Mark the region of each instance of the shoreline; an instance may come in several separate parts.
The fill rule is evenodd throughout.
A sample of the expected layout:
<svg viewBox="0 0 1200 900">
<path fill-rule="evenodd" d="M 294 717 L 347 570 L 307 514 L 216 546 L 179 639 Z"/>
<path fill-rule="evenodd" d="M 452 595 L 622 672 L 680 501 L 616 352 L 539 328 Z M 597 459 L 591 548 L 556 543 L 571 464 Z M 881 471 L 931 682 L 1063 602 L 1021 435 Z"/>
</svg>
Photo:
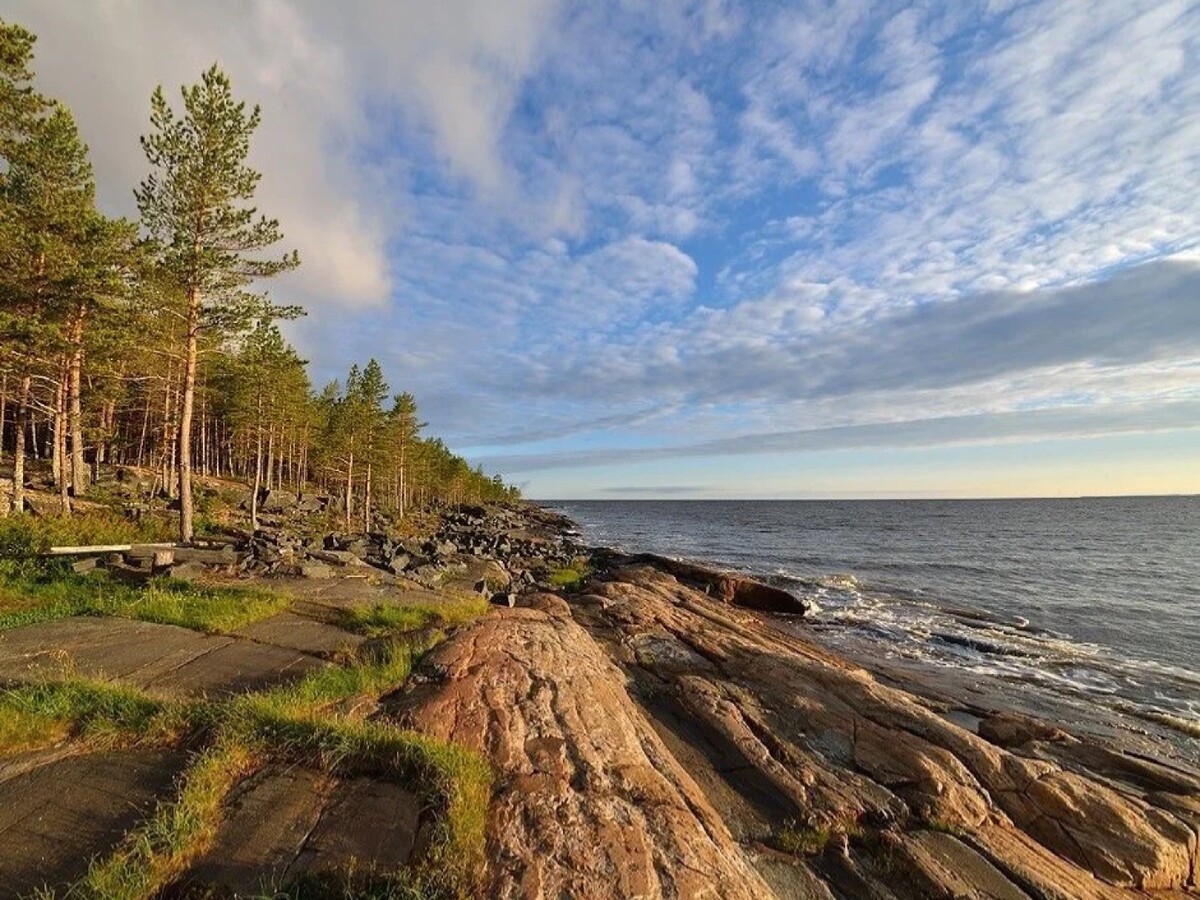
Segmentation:
<svg viewBox="0 0 1200 900">
<path fill-rule="evenodd" d="M 1076 730 L 1056 715 L 1031 716 L 957 678 L 929 678 L 830 646 L 806 620 L 803 600 L 742 574 L 648 554 L 585 546 L 572 519 L 537 506 L 497 505 L 447 509 L 421 539 L 326 532 L 328 522 L 295 509 L 221 554 L 193 552 L 123 574 L 135 580 L 117 597 L 110 577 L 70 582 L 93 600 L 14 621 L 0 635 L 0 668 L 13 721 L 42 735 L 0 763 L 0 796 L 31 796 L 82 823 L 117 812 L 105 794 L 87 809 L 53 791 L 59 771 L 104 767 L 98 781 L 115 785 L 143 747 L 167 755 L 148 762 L 162 781 L 138 803 L 145 814 L 159 802 L 190 803 L 185 787 L 210 757 L 222 764 L 218 799 L 197 810 L 208 836 L 182 835 L 178 856 L 123 857 L 150 822 L 59 840 L 55 880 L 78 878 L 80 861 L 99 854 L 104 866 L 139 869 L 170 897 L 217 885 L 241 889 L 315 862 L 339 866 L 356 857 L 384 867 L 387 879 L 437 878 L 448 896 L 857 899 L 1194 896 L 1200 863 L 1200 771 L 1128 738 Z M 124 743 L 110 754 L 88 742 L 87 717 L 112 715 L 84 704 L 59 723 L 61 699 L 119 697 L 167 724 L 148 729 L 138 717 L 108 722 Z M 24 848 L 42 839 L 27 828 L 0 859 L 31 884 L 49 875 Z M 340 814 L 336 845 L 310 826 Z M 292 824 L 261 842 L 249 837 L 280 816 Z M 149 591 L 175 590 L 178 604 L 159 593 L 148 616 L 137 580 Z M 198 580 L 161 583 L 150 570 Z M 143 556 L 105 562 L 127 570 Z"/>
<path fill-rule="evenodd" d="M 690 563 L 683 571 L 652 556 L 592 548 L 601 563 L 581 591 L 557 603 L 535 597 L 518 605 L 544 605 L 604 649 L 628 686 L 628 695 L 697 784 L 777 896 L 819 896 L 810 876 L 840 897 L 883 887 L 872 843 L 889 846 L 905 860 L 905 875 L 921 885 L 915 897 L 950 891 L 920 859 L 917 845 L 933 832 L 965 872 L 976 872 L 981 860 L 1026 895 L 1119 896 L 1121 889 L 1194 888 L 1200 771 L 1144 735 L 1108 723 L 1064 720 L 1061 708 L 1022 709 L 1000 683 L 985 688 L 958 673 L 893 663 L 832 646 L 800 618 L 741 608 L 717 599 Z M 781 864 L 777 854 L 789 821 L 805 834 L 820 833 L 822 847 Z M 1059 787 L 1017 800 L 1006 793 L 1027 780 Z M 782 793 L 793 803 L 788 812 L 761 803 L 763 791 Z M 883 731 L 868 753 L 859 747 L 863 727 Z M 579 535 L 577 523 L 562 515 L 564 531 Z M 1152 857 L 1157 873 L 1139 868 Z M 756 772 L 748 785 L 738 771 Z M 966 884 L 973 897 L 983 882 Z"/>
<path fill-rule="evenodd" d="M 1122 731 L 1158 745 L 1157 752 L 1175 754 L 1192 765 L 1200 764 L 1200 723 L 1191 700 L 1200 688 L 1200 673 L 1153 654 L 1153 645 L 1136 643 L 1124 650 L 1061 633 L 1080 623 L 1053 620 L 1054 607 L 1045 605 L 1036 594 L 1025 598 L 1032 608 L 1000 611 L 986 601 L 1004 587 L 1020 591 L 1021 576 L 998 582 L 996 572 L 977 577 L 985 592 L 960 583 L 978 579 L 965 569 L 947 584 L 930 585 L 930 576 L 915 570 L 906 582 L 894 563 L 881 567 L 852 559 L 861 546 L 823 568 L 819 548 L 808 551 L 803 563 L 791 563 L 775 544 L 759 552 L 749 525 L 790 521 L 788 515 L 745 513 L 735 518 L 746 523 L 741 534 L 730 534 L 727 544 L 719 548 L 726 516 L 713 514 L 695 535 L 687 530 L 695 516 L 672 513 L 647 514 L 601 513 L 580 529 L 584 535 L 598 531 L 602 539 L 621 541 L 624 549 L 640 550 L 621 530 L 636 532 L 661 519 L 664 528 L 681 529 L 673 538 L 648 540 L 660 552 L 679 553 L 716 568 L 730 568 L 793 592 L 817 608 L 805 622 L 809 635 L 876 672 L 900 680 L 943 683 L 942 693 L 986 692 L 1030 714 L 1063 719 L 1094 734 L 1111 735 Z M 932 569 L 953 568 L 953 558 L 926 557 L 922 563 Z M 550 507 L 566 515 L 586 513 L 587 503 L 575 509 L 563 504 Z M 797 541 L 819 540 L 821 534 L 798 531 Z M 1121 617 L 1120 610 L 1112 607 L 1110 616 Z"/>
</svg>

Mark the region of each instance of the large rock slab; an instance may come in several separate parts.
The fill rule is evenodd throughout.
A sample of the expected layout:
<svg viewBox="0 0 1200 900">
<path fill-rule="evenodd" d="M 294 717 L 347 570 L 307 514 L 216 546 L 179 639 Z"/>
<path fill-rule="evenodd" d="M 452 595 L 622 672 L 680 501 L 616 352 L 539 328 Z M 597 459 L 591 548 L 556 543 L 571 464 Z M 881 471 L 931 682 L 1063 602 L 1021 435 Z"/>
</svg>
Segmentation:
<svg viewBox="0 0 1200 900">
<path fill-rule="evenodd" d="M 75 617 L 13 629 L 0 635 L 0 680 L 23 681 L 81 676 L 127 683 L 161 696 L 221 695 L 256 690 L 294 679 L 327 663 L 308 653 L 242 638 L 207 635 L 179 627 L 115 618 Z"/>
<path fill-rule="evenodd" d="M 53 751 L 47 754 L 43 765 L 25 765 L 16 773 L 0 780 L 0 898 L 20 898 L 43 886 L 61 887 L 84 874 L 92 857 L 110 851 L 139 820 L 152 811 L 156 800 L 166 798 L 186 759 L 181 752 L 125 750 L 62 757 Z"/>
<path fill-rule="evenodd" d="M 329 872 L 388 873 L 404 868 L 412 854 L 422 806 L 416 797 L 396 784 L 368 779 L 337 780 L 312 770 L 270 768 L 252 777 L 239 787 L 227 806 L 213 844 L 168 893 L 174 896 L 259 896 L 302 875 Z"/>
<path fill-rule="evenodd" d="M 565 606 L 550 611 L 522 608 L 488 616 L 429 653 L 424 669 L 435 677 L 391 707 L 403 722 L 441 739 L 456 742 L 486 754 L 497 771 L 500 785 L 491 806 L 486 896 L 501 898 L 583 897 L 762 898 L 772 894 L 695 783 L 665 747 L 626 692 L 623 677 L 591 637 L 565 614 Z"/>
<path fill-rule="evenodd" d="M 364 636 L 346 631 L 331 624 L 291 612 L 285 612 L 246 626 L 234 632 L 234 636 L 293 650 L 313 656 L 332 657 L 354 650 L 366 640 Z"/>
<path fill-rule="evenodd" d="M 1077 764 L 1071 771 L 1050 760 L 1020 756 L 952 722 L 909 693 L 877 682 L 871 675 L 796 633 L 773 626 L 769 620 L 715 601 L 655 566 L 635 566 L 621 571 L 572 603 L 571 612 L 620 659 L 640 697 L 668 695 L 686 725 L 738 758 L 713 767 L 709 778 L 721 778 L 735 791 L 745 786 L 747 766 L 769 785 L 801 827 L 822 833 L 875 836 L 865 846 L 880 845 L 879 836 L 904 836 L 929 828 L 961 834 L 1013 885 L 1028 884 L 1034 872 L 1050 896 L 1117 896 L 1125 890 L 1183 890 L 1195 885 L 1198 820 L 1179 799 L 1196 783 L 1190 776 L 1157 771 L 1140 782 L 1115 780 L 1113 765 L 1101 775 Z M 928 846 L 934 838 L 900 841 L 931 894 L 960 895 L 953 866 L 937 862 L 951 851 L 966 859 L 953 845 Z M 841 891 L 857 877 L 871 879 L 871 868 L 845 864 L 837 871 Z M 660 726 L 680 731 L 678 722 L 660 721 Z M 891 883 L 875 885 L 890 894 L 898 890 Z"/>
</svg>

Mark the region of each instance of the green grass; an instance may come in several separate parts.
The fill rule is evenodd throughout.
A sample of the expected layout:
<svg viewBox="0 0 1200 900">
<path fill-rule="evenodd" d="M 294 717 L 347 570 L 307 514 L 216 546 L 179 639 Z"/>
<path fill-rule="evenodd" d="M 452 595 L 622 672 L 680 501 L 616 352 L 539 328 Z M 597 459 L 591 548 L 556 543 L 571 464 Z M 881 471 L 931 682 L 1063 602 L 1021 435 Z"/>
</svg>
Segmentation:
<svg viewBox="0 0 1200 900">
<path fill-rule="evenodd" d="M 788 823 L 774 833 L 768 842 L 772 847 L 782 852 L 800 856 L 813 856 L 821 854 L 834 835 L 834 830 L 824 826 L 805 826 L 794 823 Z"/>
<path fill-rule="evenodd" d="M 551 572 L 548 578 L 549 585 L 558 590 L 568 593 L 573 593 L 582 590 L 591 574 L 591 568 L 585 563 L 578 561 L 569 566 L 564 566 Z"/>
<path fill-rule="evenodd" d="M 442 602 L 402 605 L 393 603 L 351 608 L 341 611 L 339 625 L 347 630 L 372 636 L 385 636 L 416 631 L 432 627 L 452 627 L 468 623 L 489 611 L 490 605 L 486 599 L 476 595 L 447 595 Z"/>
<path fill-rule="evenodd" d="M 87 874 L 66 891 L 65 897 L 93 900 L 146 900 L 184 871 L 188 865 L 210 847 L 219 827 L 223 803 L 240 781 L 262 764 L 246 746 L 230 741 L 219 741 L 196 758 L 188 770 L 175 801 L 159 804 L 150 819 L 128 834 L 112 855 L 93 861 Z"/>
<path fill-rule="evenodd" d="M 302 898 L 462 898 L 476 896 L 476 880 L 483 867 L 492 774 L 485 760 L 468 750 L 382 723 L 353 721 L 346 712 L 348 700 L 380 696 L 404 686 L 419 655 L 445 637 L 442 629 L 468 622 L 489 610 L 486 599 L 461 593 L 440 602 L 404 606 L 383 604 L 348 612 L 345 624 L 356 631 L 390 639 L 367 642 L 361 656 L 345 665 L 322 668 L 287 686 L 217 702 L 157 701 L 134 689 L 80 678 L 0 689 L 0 754 L 72 741 L 90 748 L 142 745 L 189 747 L 196 751 L 175 795 L 127 835 L 113 852 L 94 861 L 84 877 L 65 891 L 41 896 L 98 900 L 146 900 L 176 880 L 215 840 L 225 803 L 242 779 L 267 764 L 302 765 L 340 777 L 366 776 L 396 782 L 420 797 L 433 816 L 431 839 L 413 865 L 399 873 L 351 872 L 284 885 L 270 896 Z M 29 562 L 12 554 L 0 561 L 0 631 L 39 621 L 80 614 L 117 616 L 178 625 L 206 632 L 225 632 L 276 613 L 288 599 L 259 590 L 199 585 L 161 578 L 134 585 L 105 572 L 77 576 L 61 563 Z M 27 529 L 7 532 L 9 551 L 32 546 Z"/>
<path fill-rule="evenodd" d="M 104 615 L 175 625 L 209 633 L 226 633 L 275 614 L 288 604 L 288 597 L 262 590 L 237 587 L 199 585 L 171 578 L 154 578 L 139 584 L 125 582 L 104 572 L 76 575 L 60 565 L 33 571 L 19 563 L 0 562 L 0 631 L 49 620 L 77 615 Z"/>
<path fill-rule="evenodd" d="M 0 557 L 26 556 L 46 550 L 53 546 L 78 546 L 147 543 L 173 540 L 176 535 L 168 521 L 161 519 L 149 519 L 138 523 L 115 515 L 109 511 L 98 510 L 71 515 L 36 517 L 26 513 L 14 515 L 0 520 Z"/>
<path fill-rule="evenodd" d="M 475 880 L 483 865 L 492 774 L 484 759 L 462 748 L 381 723 L 344 721 L 330 705 L 352 697 L 384 693 L 403 685 L 426 643 L 413 646 L 398 640 L 375 647 L 367 658 L 350 665 L 319 670 L 294 684 L 217 703 L 161 702 L 132 689 L 80 679 L 23 686 L 0 692 L 0 752 L 43 745 L 70 737 L 90 745 L 109 746 L 141 743 L 198 745 L 200 749 L 185 774 L 179 793 L 128 835 L 114 852 L 93 862 L 86 876 L 57 897 L 96 900 L 146 900 L 173 880 L 210 847 L 219 827 L 224 803 L 241 780 L 268 763 L 301 765 L 342 777 L 366 776 L 402 783 L 435 812 L 432 840 L 417 864 L 399 873 L 345 873 L 290 886 L 270 896 L 297 897 L 457 898 L 474 896 Z"/>
<path fill-rule="evenodd" d="M 318 714 L 337 715 L 329 710 L 334 705 L 356 697 L 378 696 L 401 687 L 407 680 L 415 663 L 423 652 L 442 638 L 441 633 L 432 633 L 416 644 L 399 639 L 373 646 L 368 658 L 348 665 L 326 667 L 311 672 L 299 681 L 264 692 L 250 695 L 237 701 L 255 715 L 304 717 Z"/>
<path fill-rule="evenodd" d="M 98 747 L 142 743 L 164 744 L 177 742 L 184 734 L 197 728 L 202 721 L 203 707 L 154 701 L 135 689 L 87 679 L 74 678 L 63 681 L 23 685 L 0 692 L 0 752 L 51 744 L 70 736 Z"/>
</svg>

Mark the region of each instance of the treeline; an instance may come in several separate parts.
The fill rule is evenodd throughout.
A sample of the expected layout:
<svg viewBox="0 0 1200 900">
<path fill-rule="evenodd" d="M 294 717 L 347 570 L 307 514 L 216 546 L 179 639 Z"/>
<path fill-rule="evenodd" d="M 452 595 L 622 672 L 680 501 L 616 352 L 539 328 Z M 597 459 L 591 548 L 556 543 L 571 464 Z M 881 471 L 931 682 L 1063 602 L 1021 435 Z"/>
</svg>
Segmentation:
<svg viewBox="0 0 1200 900">
<path fill-rule="evenodd" d="M 160 87 L 152 95 L 148 133 L 141 139 L 149 171 L 135 191 L 140 221 L 108 218 L 97 210 L 89 155 L 68 107 L 36 91 L 32 67 L 35 37 L 18 25 L 0 21 L 0 455 L 11 461 L 13 506 L 22 508 L 32 460 L 46 460 L 64 511 L 108 465 L 154 467 L 162 492 L 179 499 L 181 540 L 192 539 L 192 474 L 242 478 L 258 487 L 300 489 L 310 484 L 337 494 L 347 523 L 369 527 L 376 509 L 402 515 L 410 506 L 516 497 L 515 491 L 454 455 L 439 439 L 422 437 L 415 400 L 408 392 L 392 396 L 376 361 L 352 368 L 344 381 L 314 392 L 304 362 L 285 341 L 277 323 L 304 314 L 299 307 L 275 304 L 260 289 L 265 280 L 300 265 L 296 252 L 271 252 L 284 239 L 278 222 L 260 214 L 252 202 L 261 175 L 245 164 L 261 111 L 235 99 L 229 80 L 215 65 L 181 92 L 182 110 L 173 108 Z"/>
</svg>

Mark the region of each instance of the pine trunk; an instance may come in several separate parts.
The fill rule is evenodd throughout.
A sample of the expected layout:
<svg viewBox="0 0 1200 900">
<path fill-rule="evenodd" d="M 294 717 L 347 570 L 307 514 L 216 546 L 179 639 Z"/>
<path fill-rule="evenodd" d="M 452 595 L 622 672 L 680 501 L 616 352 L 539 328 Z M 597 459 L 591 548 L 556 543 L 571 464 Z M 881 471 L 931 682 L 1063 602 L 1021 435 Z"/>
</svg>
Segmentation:
<svg viewBox="0 0 1200 900">
<path fill-rule="evenodd" d="M 193 510 L 191 448 L 192 420 L 198 353 L 198 340 L 200 324 L 200 292 L 195 287 L 189 290 L 186 357 L 182 401 L 178 434 L 178 477 L 180 508 L 180 541 L 188 544 L 193 539 Z"/>
<path fill-rule="evenodd" d="M 81 398 L 83 347 L 82 343 L 85 309 L 81 306 L 73 323 L 71 332 L 72 350 L 69 363 L 69 420 L 71 471 L 71 480 L 74 497 L 84 496 L 88 485 L 88 473 L 84 464 L 84 437 L 82 427 L 82 405 Z"/>
<path fill-rule="evenodd" d="M 24 510 L 25 488 L 26 434 L 29 422 L 29 412 L 32 384 L 32 377 L 27 374 L 22 378 L 16 414 L 13 479 L 14 483 L 13 508 L 17 512 Z"/>
</svg>

